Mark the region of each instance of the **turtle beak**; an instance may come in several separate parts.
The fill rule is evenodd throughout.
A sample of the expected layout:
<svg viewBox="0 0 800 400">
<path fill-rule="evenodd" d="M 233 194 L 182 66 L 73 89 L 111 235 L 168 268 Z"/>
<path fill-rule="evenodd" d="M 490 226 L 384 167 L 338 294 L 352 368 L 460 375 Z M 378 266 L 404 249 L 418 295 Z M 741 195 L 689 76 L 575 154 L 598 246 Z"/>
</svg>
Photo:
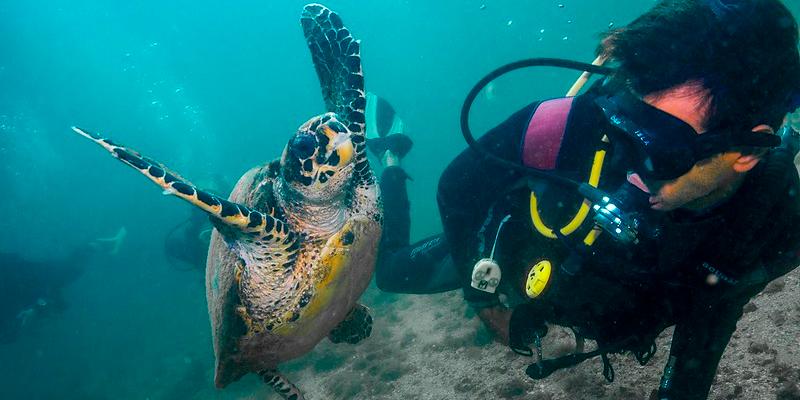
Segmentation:
<svg viewBox="0 0 800 400">
<path fill-rule="evenodd" d="M 326 160 L 336 160 L 334 165 L 331 166 L 338 167 L 347 164 L 353 158 L 354 149 L 351 141 L 349 140 L 351 136 L 349 132 L 343 133 L 338 132 L 327 126 L 322 127 L 323 132 L 329 139 L 329 145 L 326 154 Z M 336 157 L 332 157 L 335 153 Z"/>
</svg>

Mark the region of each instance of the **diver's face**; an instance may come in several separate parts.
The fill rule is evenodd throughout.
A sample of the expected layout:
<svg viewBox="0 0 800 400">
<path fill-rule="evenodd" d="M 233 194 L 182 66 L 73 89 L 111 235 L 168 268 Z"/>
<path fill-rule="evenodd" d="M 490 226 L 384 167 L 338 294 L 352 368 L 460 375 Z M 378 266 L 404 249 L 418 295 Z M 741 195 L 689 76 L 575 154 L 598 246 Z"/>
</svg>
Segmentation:
<svg viewBox="0 0 800 400">
<path fill-rule="evenodd" d="M 698 162 L 687 173 L 671 180 L 644 180 L 636 173 L 628 175 L 628 181 L 649 194 L 650 205 L 653 210 L 668 211 L 680 208 L 695 210 L 699 210 L 712 206 L 733 194 L 747 171 L 753 168 L 758 162 L 758 157 L 751 155 L 743 155 L 739 152 L 729 151 Z M 704 132 L 708 105 L 705 100 L 706 92 L 697 90 L 697 85 L 678 87 L 655 95 L 645 96 L 644 101 L 686 122 L 697 132 Z M 772 131 L 768 125 L 758 125 L 752 131 Z"/>
<path fill-rule="evenodd" d="M 284 179 L 295 191 L 309 200 L 323 200 L 337 197 L 342 194 L 343 190 L 353 173 L 353 162 L 354 146 L 350 139 L 351 133 L 344 125 L 337 120 L 334 113 L 327 113 L 311 119 L 301 126 L 288 143 L 281 158 L 281 172 Z"/>
<path fill-rule="evenodd" d="M 628 181 L 646 192 L 650 194 L 650 205 L 651 209 L 662 211 L 668 211 L 680 208 L 699 210 L 711 206 L 725 198 L 734 192 L 736 187 L 735 183 L 740 174 L 733 168 L 733 164 L 741 154 L 732 152 L 718 155 L 695 164 L 689 172 L 677 178 L 670 180 L 643 180 L 636 174 L 628 174 Z"/>
</svg>

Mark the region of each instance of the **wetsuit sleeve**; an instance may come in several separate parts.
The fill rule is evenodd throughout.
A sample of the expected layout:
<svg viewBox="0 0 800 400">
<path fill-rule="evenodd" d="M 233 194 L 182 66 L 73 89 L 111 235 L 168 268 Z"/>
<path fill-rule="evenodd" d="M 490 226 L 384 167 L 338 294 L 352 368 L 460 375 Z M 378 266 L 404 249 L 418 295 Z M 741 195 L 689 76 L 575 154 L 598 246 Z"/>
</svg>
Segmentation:
<svg viewBox="0 0 800 400">
<path fill-rule="evenodd" d="M 375 272 L 376 284 L 381 290 L 398 293 L 427 294 L 444 292 L 461 288 L 459 275 L 454 268 L 447 243 L 442 234 L 426 238 L 410 245 L 410 211 L 406 186 L 407 174 L 398 166 L 386 167 L 381 176 L 380 185 L 384 211 L 383 233 L 379 249 Z"/>
<path fill-rule="evenodd" d="M 384 211 L 383 232 L 381 239 L 378 265 L 383 264 L 381 259 L 394 252 L 409 245 L 410 237 L 410 205 L 407 192 L 406 182 L 409 178 L 405 171 L 399 166 L 389 166 L 382 172 L 380 180 L 380 188 Z M 377 272 L 381 272 L 380 268 Z"/>
<path fill-rule="evenodd" d="M 752 296 L 758 293 L 764 286 L 750 288 L 749 292 L 730 300 L 709 305 L 701 301 L 693 302 L 697 307 L 690 311 L 689 315 L 678 322 L 673 335 L 669 359 L 663 374 L 659 391 L 659 400 L 683 400 L 706 399 L 717 370 L 719 362 L 736 328 L 737 322 L 742 315 L 744 306 Z"/>
<path fill-rule="evenodd" d="M 771 228 L 776 231 L 782 232 L 769 240 L 770 245 L 760 251 L 758 270 L 767 272 L 742 289 L 732 288 L 730 292 L 717 299 L 705 298 L 696 299 L 691 303 L 696 305 L 689 313 L 687 317 L 678 322 L 674 332 L 669 362 L 666 367 L 660 390 L 660 399 L 705 399 L 715 376 L 720 359 L 743 313 L 743 307 L 771 281 L 793 270 L 800 262 L 800 233 L 796 228 L 800 221 L 797 205 L 792 198 L 791 202 L 777 214 L 783 216 L 779 219 L 783 229 L 777 226 Z"/>
<path fill-rule="evenodd" d="M 421 240 L 413 244 L 392 250 L 382 248 L 378 263 L 375 271 L 376 283 L 379 289 L 389 292 L 413 294 L 429 294 L 445 292 L 461 288 L 460 274 L 454 268 L 447 243 L 443 235 L 439 234 Z"/>
<path fill-rule="evenodd" d="M 785 228 L 783 234 L 771 241 L 772 247 L 765 250 L 766 257 L 762 259 L 769 280 L 775 279 L 788 273 L 796 268 L 800 265 L 800 229 L 796 229 L 800 224 L 800 205 L 793 203 L 789 205 L 791 210 L 783 215 L 790 215 L 782 218 Z"/>
<path fill-rule="evenodd" d="M 472 266 L 481 256 L 478 252 L 479 232 L 492 205 L 504 196 L 522 177 L 521 173 L 501 166 L 469 148 L 457 156 L 444 171 L 439 182 L 437 198 L 445 236 L 449 245 L 455 267 L 460 273 L 466 300 L 477 306 L 487 306 L 497 304 L 496 296 L 470 287 Z M 522 140 L 527 124 L 536 104 L 531 104 L 516 113 L 480 138 L 478 142 L 498 156 L 513 162 L 520 162 Z"/>
</svg>

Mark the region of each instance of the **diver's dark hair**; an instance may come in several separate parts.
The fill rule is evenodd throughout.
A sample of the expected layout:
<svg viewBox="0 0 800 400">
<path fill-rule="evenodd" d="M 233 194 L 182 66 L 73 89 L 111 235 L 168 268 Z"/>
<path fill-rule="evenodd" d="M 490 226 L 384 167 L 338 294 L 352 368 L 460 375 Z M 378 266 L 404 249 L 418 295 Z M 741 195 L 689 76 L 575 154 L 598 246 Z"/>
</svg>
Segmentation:
<svg viewBox="0 0 800 400">
<path fill-rule="evenodd" d="M 749 129 L 760 123 L 765 123 L 777 128 L 790 108 L 789 104 L 800 92 L 800 55 L 798 51 L 798 25 L 791 13 L 779 0 L 749 0 L 731 1 L 711 0 L 661 0 L 653 8 L 624 27 L 610 32 L 603 42 L 602 48 L 618 66 L 617 78 L 627 84 L 630 89 L 642 96 L 692 81 L 700 82 L 710 93 L 708 128 L 731 126 Z"/>
</svg>

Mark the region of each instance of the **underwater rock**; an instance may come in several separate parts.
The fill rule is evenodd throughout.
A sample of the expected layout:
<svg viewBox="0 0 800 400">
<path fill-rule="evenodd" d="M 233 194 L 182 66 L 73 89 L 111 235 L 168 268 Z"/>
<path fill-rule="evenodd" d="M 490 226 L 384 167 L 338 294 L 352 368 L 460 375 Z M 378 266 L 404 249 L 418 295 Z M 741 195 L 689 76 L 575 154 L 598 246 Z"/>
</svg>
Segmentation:
<svg viewBox="0 0 800 400">
<path fill-rule="evenodd" d="M 753 342 L 749 345 L 748 350 L 748 352 L 752 354 L 757 354 L 764 353 L 769 351 L 769 347 L 766 343 L 760 342 Z"/>
<path fill-rule="evenodd" d="M 764 289 L 763 293 L 768 294 L 772 294 L 782 292 L 785 288 L 786 284 L 784 279 L 781 278 L 774 281 L 767 285 L 768 286 Z"/>
</svg>

